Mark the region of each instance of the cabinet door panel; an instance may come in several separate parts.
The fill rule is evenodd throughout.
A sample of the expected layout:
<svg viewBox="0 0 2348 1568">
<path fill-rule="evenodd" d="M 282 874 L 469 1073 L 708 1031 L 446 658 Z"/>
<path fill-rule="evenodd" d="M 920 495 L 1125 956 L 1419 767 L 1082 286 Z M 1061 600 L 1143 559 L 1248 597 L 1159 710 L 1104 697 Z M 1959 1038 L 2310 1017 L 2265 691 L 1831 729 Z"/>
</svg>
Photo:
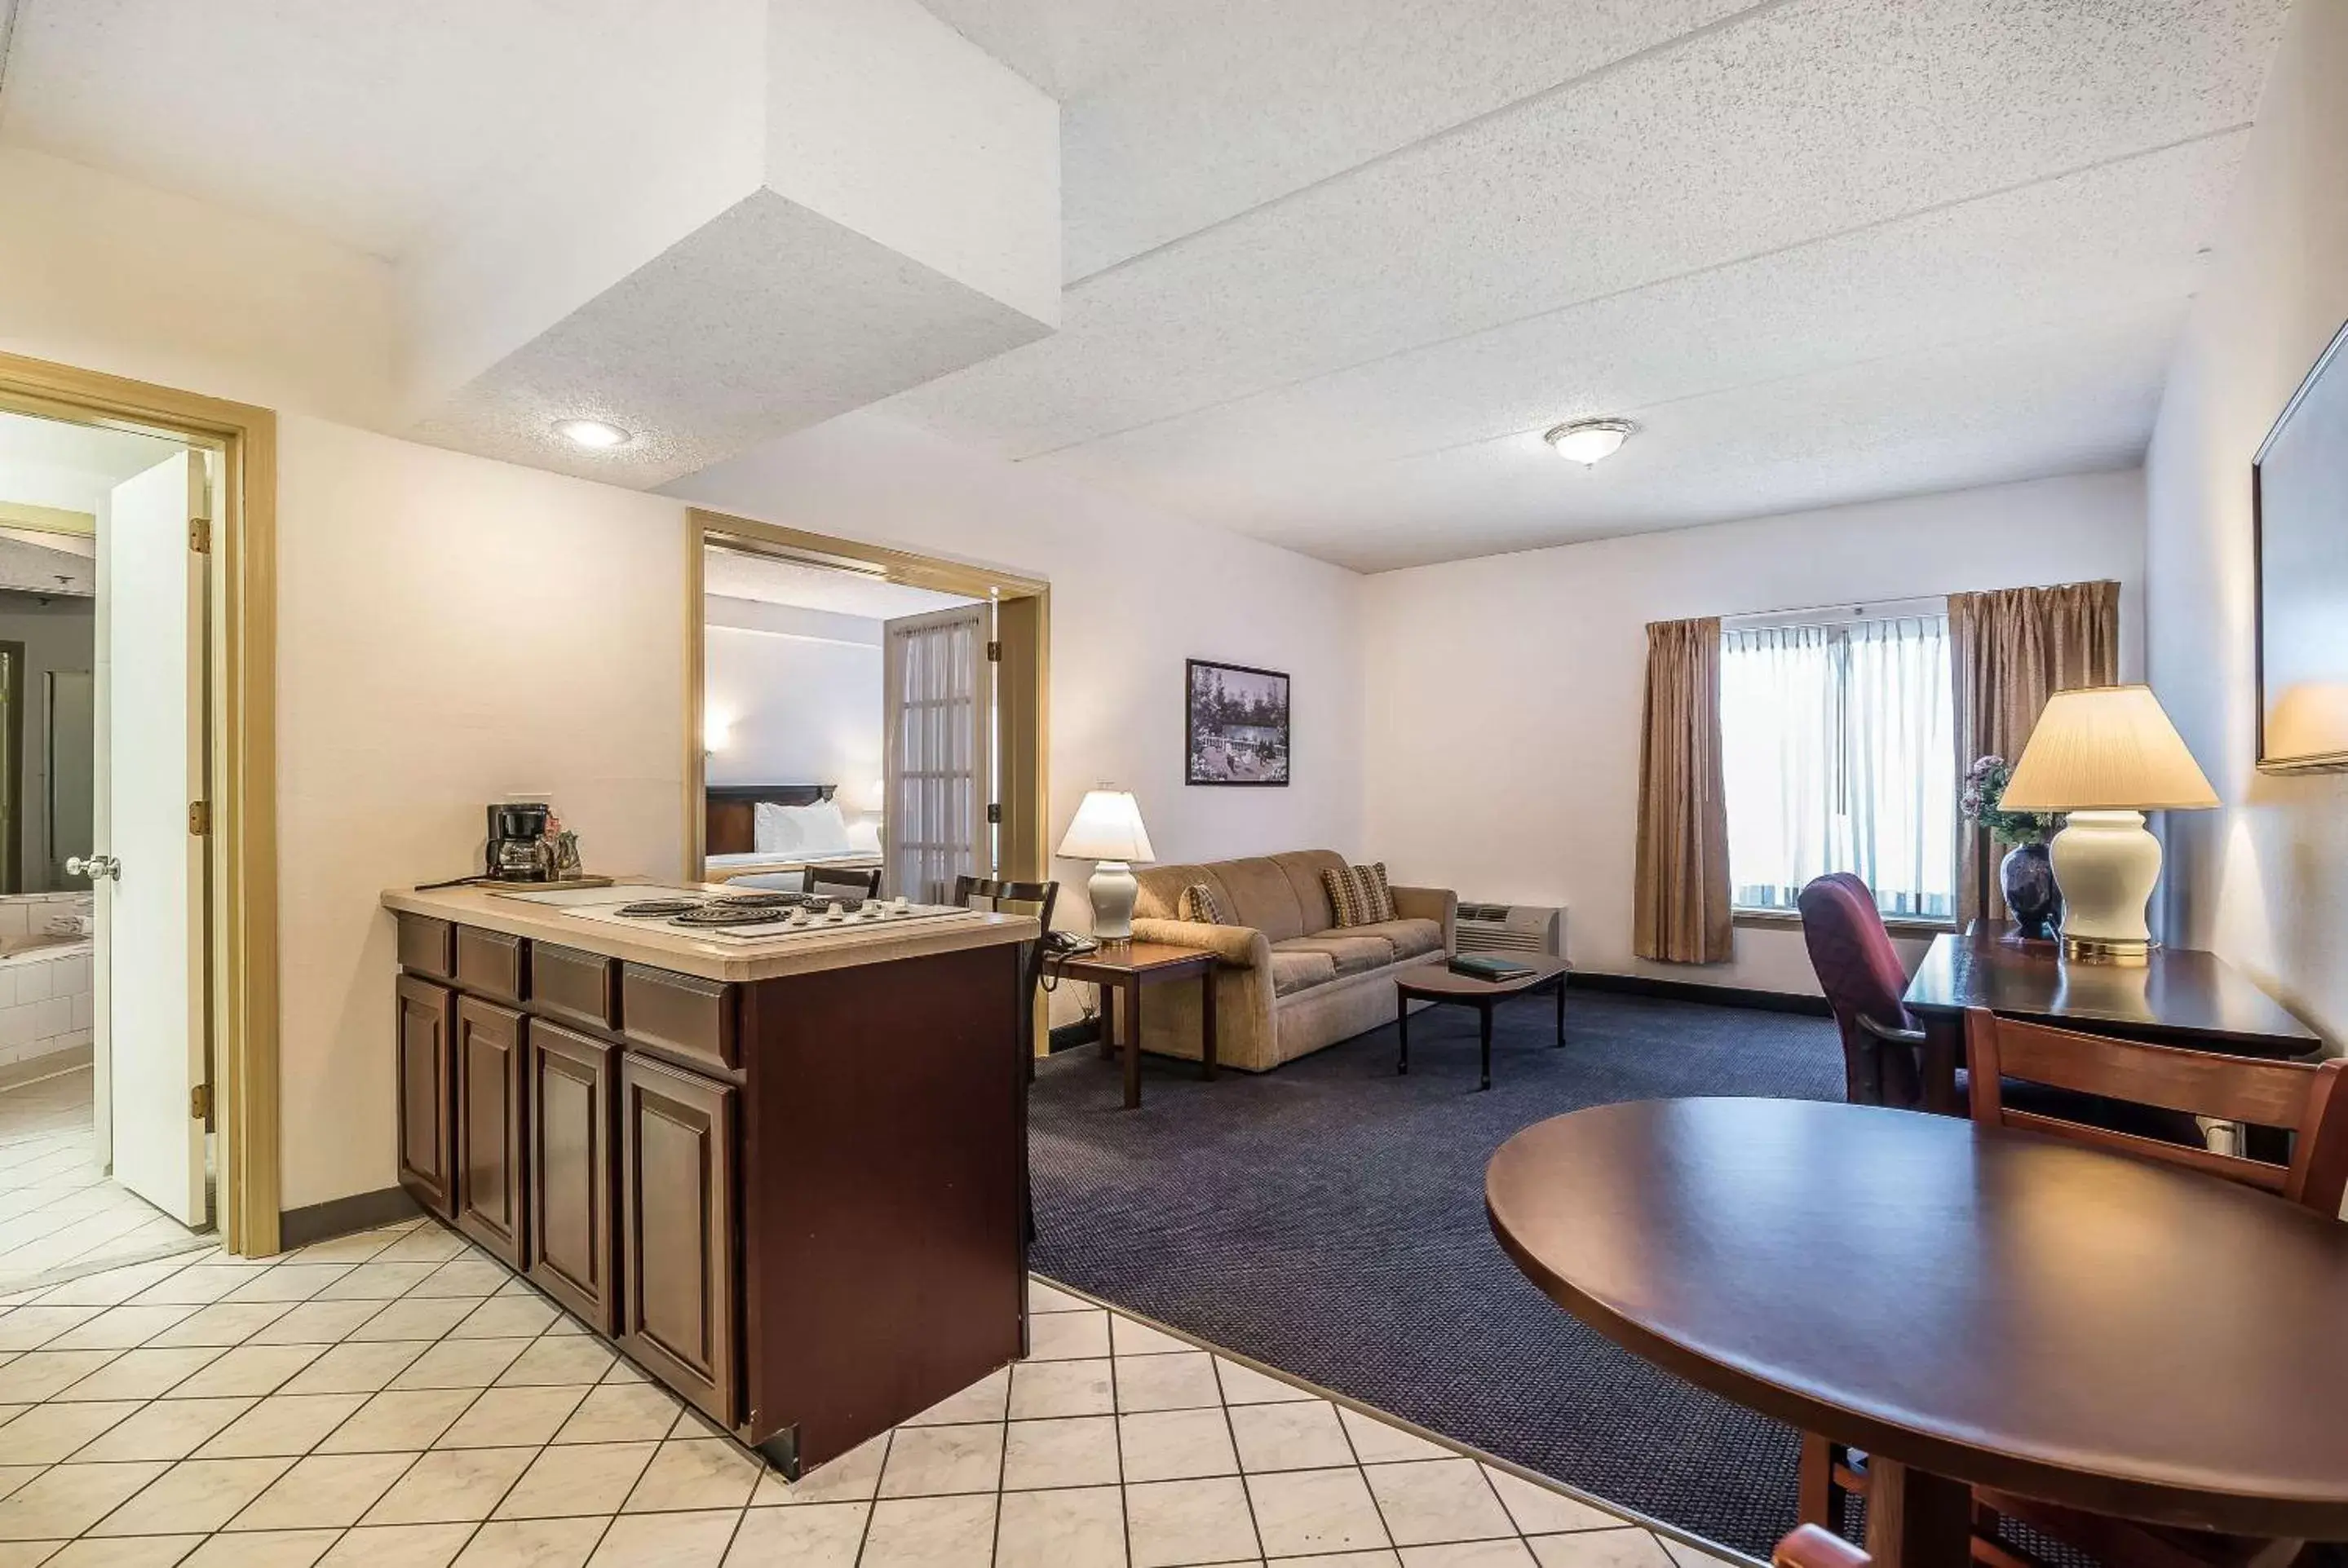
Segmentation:
<svg viewBox="0 0 2348 1568">
<path fill-rule="evenodd" d="M 615 1333 L 619 1301 L 613 1279 L 618 1227 L 614 1204 L 618 1172 L 613 1152 L 616 1047 L 535 1019 L 528 1025 L 530 1214 L 529 1274 L 535 1282 L 601 1333 Z"/>
<path fill-rule="evenodd" d="M 635 1052 L 625 1052 L 621 1065 L 623 1198 L 623 1341 L 633 1357 L 726 1427 L 738 1424 L 737 1366 L 738 1280 L 734 1213 L 736 1090 L 728 1085 L 662 1065 Z"/>
<path fill-rule="evenodd" d="M 455 1206 L 454 994 L 443 988 L 405 974 L 396 981 L 400 1184 L 427 1210 L 444 1218 L 453 1218 Z"/>
<path fill-rule="evenodd" d="M 526 1088 L 522 1064 L 522 1020 L 520 1013 L 465 996 L 457 1007 L 457 1055 L 459 1173 L 457 1222 L 460 1228 L 515 1270 L 524 1266 L 526 1155 L 524 1146 Z"/>
</svg>

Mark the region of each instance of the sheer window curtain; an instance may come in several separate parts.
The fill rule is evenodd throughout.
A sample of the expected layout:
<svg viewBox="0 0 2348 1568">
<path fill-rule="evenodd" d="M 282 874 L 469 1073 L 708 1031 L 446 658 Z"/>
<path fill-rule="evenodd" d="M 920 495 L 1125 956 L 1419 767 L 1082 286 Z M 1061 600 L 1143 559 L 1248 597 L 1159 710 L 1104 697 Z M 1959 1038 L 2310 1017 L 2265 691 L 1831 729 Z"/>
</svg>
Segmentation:
<svg viewBox="0 0 2348 1568">
<path fill-rule="evenodd" d="M 983 606 L 893 620 L 886 624 L 884 678 L 889 708 L 885 758 L 885 866 L 890 890 L 920 902 L 950 903 L 955 877 L 975 871 L 983 826 L 985 708 L 981 676 L 985 634 Z"/>
<path fill-rule="evenodd" d="M 1792 911 L 1802 885 L 1828 871 L 1851 871 L 1868 882 L 1884 913 L 1944 919 L 1954 914 L 1955 753 L 1948 618 L 1927 614 L 1866 620 L 1730 629 L 1723 637 L 1721 709 L 1734 901 L 1737 907 Z"/>
</svg>

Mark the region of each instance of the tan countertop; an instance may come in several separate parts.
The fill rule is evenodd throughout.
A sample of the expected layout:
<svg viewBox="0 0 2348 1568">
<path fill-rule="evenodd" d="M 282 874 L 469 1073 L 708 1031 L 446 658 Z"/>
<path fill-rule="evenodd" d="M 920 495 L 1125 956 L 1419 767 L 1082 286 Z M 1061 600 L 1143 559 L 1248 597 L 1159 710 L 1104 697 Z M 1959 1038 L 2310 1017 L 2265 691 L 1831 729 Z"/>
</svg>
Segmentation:
<svg viewBox="0 0 2348 1568">
<path fill-rule="evenodd" d="M 753 942 L 712 940 L 664 926 L 622 926 L 566 917 L 557 909 L 506 897 L 488 887 L 463 886 L 425 891 L 394 887 L 380 895 L 385 907 L 726 982 L 745 982 L 1036 939 L 1041 931 L 1035 917 L 980 912 L 866 928 L 850 927 Z M 712 895 L 730 890 L 711 884 Z"/>
</svg>

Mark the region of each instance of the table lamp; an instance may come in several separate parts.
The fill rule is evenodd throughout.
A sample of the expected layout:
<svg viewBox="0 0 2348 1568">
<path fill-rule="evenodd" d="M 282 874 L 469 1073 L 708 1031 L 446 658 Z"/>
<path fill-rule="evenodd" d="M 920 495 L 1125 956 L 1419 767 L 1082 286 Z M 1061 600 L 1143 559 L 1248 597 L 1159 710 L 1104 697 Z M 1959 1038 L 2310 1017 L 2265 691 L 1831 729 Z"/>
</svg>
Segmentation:
<svg viewBox="0 0 2348 1568">
<path fill-rule="evenodd" d="M 1104 941 L 1129 940 L 1132 935 L 1131 917 L 1138 888 L 1129 863 L 1155 858 L 1134 794 L 1104 786 L 1086 793 L 1057 851 L 1063 856 L 1097 862 L 1088 884 L 1094 937 Z"/>
<path fill-rule="evenodd" d="M 2148 685 L 2135 684 L 2063 691 L 2048 700 L 1998 804 L 2004 810 L 2067 813 L 2067 824 L 2050 844 L 2053 869 L 2065 906 L 2063 925 L 2065 957 L 2088 961 L 2143 965 L 2152 946 L 2146 911 L 2162 866 L 2160 843 L 2144 827 L 2144 811 L 2210 808 L 2220 802 Z"/>
</svg>

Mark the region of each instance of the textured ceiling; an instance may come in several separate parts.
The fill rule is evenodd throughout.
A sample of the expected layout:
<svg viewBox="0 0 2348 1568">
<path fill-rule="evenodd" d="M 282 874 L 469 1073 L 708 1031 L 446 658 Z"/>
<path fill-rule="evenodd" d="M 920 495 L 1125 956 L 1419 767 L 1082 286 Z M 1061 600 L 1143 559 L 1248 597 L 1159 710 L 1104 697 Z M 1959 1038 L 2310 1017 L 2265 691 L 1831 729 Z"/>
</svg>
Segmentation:
<svg viewBox="0 0 2348 1568">
<path fill-rule="evenodd" d="M 1030 331 L 943 296 L 866 290 L 850 308 L 756 331 L 712 328 L 797 287 L 789 266 L 757 272 L 760 241 L 725 250 L 735 293 L 626 309 L 625 288 L 691 275 L 705 258 L 682 247 L 547 324 L 442 412 L 451 443 L 551 466 L 583 461 L 544 447 L 550 413 L 601 408 L 651 437 L 639 463 L 592 471 L 637 484 L 989 353 L 880 406 L 948 437 L 1364 569 L 2136 461 L 2147 437 L 2178 320 L 2199 280 L 2289 0 L 921 0 L 930 12 L 1060 102 L 1064 294 L 1057 333 L 994 354 Z M 553 182 L 730 100 L 775 21 L 841 0 L 413 0 L 395 7 L 240 0 L 21 0 L 0 138 L 309 229 L 402 264 L 499 228 Z M 1617 458 L 1585 472 L 1538 442 L 1554 422 L 1608 414 L 1643 427 Z M 809 390 L 759 379 L 805 354 L 849 364 Z"/>
<path fill-rule="evenodd" d="M 1063 99 L 1067 291 L 1059 333 L 892 399 L 891 410 L 950 436 L 1078 476 L 1339 562 L 1371 569 L 1779 510 L 2132 462 L 2142 453 L 2183 302 L 2198 285 L 2287 0 L 1810 0 L 1529 6 L 1502 0 L 1306 0 L 1282 6 L 1179 0 L 925 0 L 934 12 Z M 1564 418 L 1628 415 L 1643 430 L 1615 460 L 1586 472 L 1542 448 L 1538 433 Z"/>
</svg>

